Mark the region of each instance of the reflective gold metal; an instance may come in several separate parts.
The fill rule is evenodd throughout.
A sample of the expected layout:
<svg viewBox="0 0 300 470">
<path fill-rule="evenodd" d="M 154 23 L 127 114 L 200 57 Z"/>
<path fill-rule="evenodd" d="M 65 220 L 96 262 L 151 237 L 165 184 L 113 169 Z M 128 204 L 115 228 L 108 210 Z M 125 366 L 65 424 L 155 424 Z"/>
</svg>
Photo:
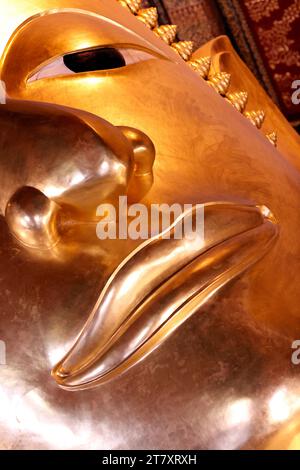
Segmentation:
<svg viewBox="0 0 300 470">
<path fill-rule="evenodd" d="M 194 46 L 192 41 L 180 41 L 176 43 L 173 43 L 171 46 L 180 56 L 183 60 L 188 61 L 190 58 L 192 54 Z"/>
<path fill-rule="evenodd" d="M 204 245 L 199 235 L 193 238 L 188 230 L 182 239 L 164 239 L 162 235 L 147 241 L 127 257 L 120 267 L 112 274 L 80 335 L 72 349 L 54 369 L 52 374 L 58 383 L 67 389 L 86 389 L 104 382 L 132 366 L 155 349 L 160 344 L 216 292 L 260 258 L 268 251 L 277 234 L 277 228 L 271 213 L 264 216 L 264 211 L 258 208 L 226 204 L 208 204 L 205 208 L 205 224 L 206 240 Z M 132 279 L 139 279 L 134 286 L 134 295 L 131 294 Z M 193 220 L 196 211 L 188 213 L 185 217 Z M 218 231 L 214 230 L 216 218 L 218 222 Z M 177 230 L 175 225 L 170 232 Z"/>
<path fill-rule="evenodd" d="M 245 116 L 249 119 L 251 123 L 259 129 L 261 128 L 265 118 L 265 112 L 261 110 L 257 110 L 259 111 L 255 111 L 245 112 Z"/>
<path fill-rule="evenodd" d="M 147 26 L 151 29 L 156 27 L 158 22 L 158 13 L 156 8 L 155 7 L 151 7 L 151 8 L 142 9 L 138 11 L 137 18 L 140 20 Z"/>
<path fill-rule="evenodd" d="M 226 97 L 231 104 L 242 114 L 246 106 L 248 99 L 248 94 L 249 93 L 241 91 L 243 92 L 237 92 L 229 93 Z"/>
<path fill-rule="evenodd" d="M 271 143 L 276 147 L 277 145 L 277 136 L 276 132 L 272 132 L 272 133 L 266 135 L 268 136 L 266 136 Z"/>
<path fill-rule="evenodd" d="M 158 26 L 154 31 L 157 35 L 178 52 L 181 56 L 201 78 L 207 79 L 209 74 L 211 63 L 211 57 L 201 57 L 194 60 L 189 60 L 193 51 L 193 44 L 189 41 L 182 41 L 176 44 L 172 44 L 176 35 L 176 27 L 172 32 L 173 25 L 167 25 L 162 27 L 162 29 Z M 225 72 L 222 72 L 217 74 L 213 73 L 211 79 L 207 82 L 215 91 L 225 97 L 227 91 L 230 83 L 231 78 L 229 74 Z M 228 102 L 232 104 L 238 111 L 242 113 L 248 100 L 248 92 L 236 92 L 234 93 L 230 93 L 230 96 L 226 98 Z M 147 13 L 147 9 L 142 9 L 138 14 L 140 18 L 148 27 L 152 28 L 156 25 L 158 18 L 157 9 L 153 18 L 153 13 Z M 246 114 L 248 118 L 259 130 L 266 115 L 262 115 L 263 111 L 256 112 L 252 111 Z M 121 0 L 121 4 L 126 7 L 128 7 L 127 3 Z M 171 36 L 174 35 L 174 39 L 170 37 L 170 32 L 167 28 L 171 28 Z M 132 13 L 137 13 L 137 10 L 131 8 Z M 267 137 L 272 144 L 275 143 Z M 166 35 L 166 29 L 169 33 Z"/>
<path fill-rule="evenodd" d="M 224 96 L 225 96 L 228 91 L 230 83 L 231 77 L 230 73 L 224 72 L 219 72 L 219 73 L 211 75 L 207 83 L 218 93 Z"/>
<path fill-rule="evenodd" d="M 118 0 L 119 3 L 124 7 L 128 8 L 132 13 L 137 14 L 139 10 L 142 3 L 142 0 Z"/>
<path fill-rule="evenodd" d="M 203 78 L 205 79 L 208 77 L 210 69 L 211 63 L 211 57 L 202 57 L 202 58 L 194 60 L 189 60 L 188 64 L 193 70 Z"/>
<path fill-rule="evenodd" d="M 168 44 L 171 45 L 175 40 L 176 39 L 177 27 L 176 25 L 163 25 L 156 27 L 153 31 L 153 32 Z"/>
<path fill-rule="evenodd" d="M 6 103 L 0 104 L 0 339 L 7 352 L 0 360 L 0 437 L 2 449 L 110 449 L 131 448 L 184 449 L 299 448 L 300 367 L 292 363 L 292 343 L 300 337 L 300 222 L 299 215 L 300 187 L 299 138 L 224 37 L 217 38 L 193 53 L 191 42 L 174 43 L 175 28 L 150 30 L 137 18 L 141 3 L 133 0 L 0 0 L 2 29 L 0 39 L 0 78 L 7 90 Z M 129 204 L 142 203 L 149 210 L 152 204 L 190 204 L 183 218 L 194 223 L 197 204 L 204 204 L 204 240 L 187 232 L 182 239 L 163 238 L 177 229 L 178 220 L 171 222 L 165 232 L 142 241 L 120 238 L 101 240 L 97 237 L 98 206 L 106 203 L 117 208 L 119 195 L 127 196 Z M 187 61 L 200 61 L 206 68 L 208 81 L 200 79 Z M 228 100 L 262 127 L 261 132 L 225 101 Z M 277 149 L 263 135 L 278 132 Z"/>
</svg>

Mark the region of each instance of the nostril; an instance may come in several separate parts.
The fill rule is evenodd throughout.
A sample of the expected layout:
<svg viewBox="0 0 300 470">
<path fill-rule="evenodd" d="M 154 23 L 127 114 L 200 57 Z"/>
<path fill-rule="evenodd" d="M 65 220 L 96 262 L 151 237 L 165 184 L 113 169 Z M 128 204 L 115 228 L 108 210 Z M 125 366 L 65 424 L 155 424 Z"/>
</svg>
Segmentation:
<svg viewBox="0 0 300 470">
<path fill-rule="evenodd" d="M 24 186 L 16 191 L 10 199 L 6 207 L 5 215 L 7 223 L 12 234 L 22 243 L 33 248 L 48 249 L 54 246 L 59 241 L 58 226 L 58 216 L 60 208 L 55 202 L 49 199 L 40 191 L 34 187 Z"/>
<path fill-rule="evenodd" d="M 151 175 L 152 173 L 155 157 L 156 152 L 155 147 L 151 139 L 144 133 L 137 129 L 129 127 L 121 126 L 119 128 L 130 142 L 133 149 L 134 157 L 135 175 L 140 176 Z"/>
</svg>

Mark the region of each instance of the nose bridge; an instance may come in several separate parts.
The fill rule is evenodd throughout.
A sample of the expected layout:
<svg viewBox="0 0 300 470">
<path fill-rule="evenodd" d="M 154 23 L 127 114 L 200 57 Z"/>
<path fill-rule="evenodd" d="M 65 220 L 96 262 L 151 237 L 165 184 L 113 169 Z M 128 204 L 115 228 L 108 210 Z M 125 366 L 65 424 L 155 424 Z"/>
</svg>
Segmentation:
<svg viewBox="0 0 300 470">
<path fill-rule="evenodd" d="M 117 191 L 126 192 L 132 171 L 133 163 L 133 149 L 131 144 L 119 129 L 97 116 L 78 110 L 55 105 L 13 100 L 8 100 L 7 104 L 0 107 L 0 121 L 2 125 L 2 130 L 0 142 L 0 182 L 2 189 L 0 196 L 0 208 L 3 215 L 8 201 L 15 191 L 24 186 L 31 186 L 38 189 L 51 199 L 63 200 L 67 198 L 68 203 L 73 203 L 77 207 L 90 207 L 94 201 L 89 201 L 89 197 L 96 195 L 100 204 L 104 192 L 108 197 Z M 19 167 L 23 171 L 14 171 Z"/>
</svg>

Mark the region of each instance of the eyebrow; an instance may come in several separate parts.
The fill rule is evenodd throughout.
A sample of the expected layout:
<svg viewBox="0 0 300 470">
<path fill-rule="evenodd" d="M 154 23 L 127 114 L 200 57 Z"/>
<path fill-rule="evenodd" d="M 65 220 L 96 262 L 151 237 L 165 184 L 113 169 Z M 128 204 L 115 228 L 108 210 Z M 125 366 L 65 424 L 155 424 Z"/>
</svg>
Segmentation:
<svg viewBox="0 0 300 470">
<path fill-rule="evenodd" d="M 101 20 L 115 28 L 125 31 L 133 37 L 137 38 L 140 41 L 144 42 L 145 46 L 146 47 L 154 52 L 167 59 L 169 59 L 168 55 L 160 48 L 136 32 L 115 20 L 97 13 L 82 9 L 72 8 L 61 8 L 57 9 L 52 9 L 43 11 L 32 16 L 27 18 L 24 22 L 20 24 L 11 36 L 6 46 L 5 50 L 8 48 L 11 42 L 15 37 L 22 27 L 28 25 L 33 21 L 48 15 L 54 15 L 62 13 L 77 14 L 81 14 L 87 17 L 93 17 Z"/>
</svg>

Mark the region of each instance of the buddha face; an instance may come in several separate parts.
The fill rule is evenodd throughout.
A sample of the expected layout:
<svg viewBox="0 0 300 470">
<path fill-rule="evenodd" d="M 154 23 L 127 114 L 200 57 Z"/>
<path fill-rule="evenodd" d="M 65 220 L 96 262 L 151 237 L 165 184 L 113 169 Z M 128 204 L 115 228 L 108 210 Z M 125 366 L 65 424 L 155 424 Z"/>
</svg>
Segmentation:
<svg viewBox="0 0 300 470">
<path fill-rule="evenodd" d="M 240 227 L 240 214 L 245 228 L 259 225 L 264 215 L 259 209 L 250 209 L 245 220 L 245 207 L 268 207 L 281 232 L 268 255 L 231 287 L 228 296 L 228 310 L 238 303 L 242 315 L 260 325 L 288 338 L 295 338 L 299 330 L 299 312 L 300 294 L 297 281 L 300 276 L 300 252 L 298 207 L 300 194 L 300 175 L 285 155 L 276 150 L 254 126 L 244 118 L 189 68 L 179 55 L 128 12 L 112 0 L 1 0 L 2 20 L 6 29 L 1 38 L 0 49 L 2 53 L 0 75 L 10 99 L 51 104 L 71 108 L 73 115 L 82 116 L 82 112 L 108 121 L 112 127 L 134 128 L 154 144 L 156 156 L 151 184 L 143 195 L 145 204 L 155 203 L 212 204 L 221 200 L 239 207 L 236 216 Z M 65 270 L 73 288 L 77 282 L 71 273 L 77 266 L 83 277 L 81 289 L 82 298 L 86 298 L 85 308 L 91 309 L 95 301 L 95 295 L 91 293 L 91 284 L 97 281 L 102 288 L 113 271 L 137 245 L 128 241 L 125 247 L 118 242 L 96 254 L 92 253 L 93 262 L 101 260 L 101 266 L 91 273 L 90 260 L 74 260 Z M 66 321 L 73 328 L 58 337 L 51 331 L 47 337 L 49 349 L 61 351 L 67 339 L 70 345 L 83 321 L 78 303 Z M 128 143 L 114 130 L 111 139 L 125 146 L 129 155 Z M 146 305 L 141 307 L 147 315 L 151 315 L 151 309 Z M 232 213 L 227 220 L 234 227 L 235 217 Z M 131 280 L 129 268 L 125 278 L 127 287 Z M 248 245 L 254 246 L 262 240 L 258 237 Z M 64 371 L 60 369 L 58 373 L 64 385 Z M 74 357 L 67 360 L 67 365 L 72 369 Z M 122 298 L 115 311 L 123 310 Z M 62 354 L 52 361 L 52 367 Z M 224 241 L 219 233 L 218 242 Z M 145 257 L 140 253 L 140 263 Z M 159 311 L 160 297 L 156 306 Z M 109 295 L 110 284 L 106 290 Z"/>
<path fill-rule="evenodd" d="M 6 30 L 2 37 L 1 80 L 5 82 L 8 96 L 13 99 L 53 103 L 88 112 L 107 120 L 115 126 L 130 126 L 143 132 L 153 141 L 156 151 L 153 186 L 146 196 L 145 202 L 186 203 L 197 203 L 221 200 L 236 201 L 268 206 L 283 227 L 289 227 L 282 234 L 277 260 L 298 247 L 297 228 L 298 220 L 293 210 L 298 201 L 297 176 L 294 169 L 285 163 L 283 157 L 263 138 L 262 134 L 194 73 L 174 51 L 143 24 L 114 1 L 89 0 L 84 2 L 68 0 L 7 1 L 1 0 Z M 271 316 L 275 323 L 281 324 L 282 313 L 279 300 L 274 294 L 275 271 L 268 272 L 266 261 L 264 273 L 266 279 L 259 279 L 252 288 L 258 305 L 255 309 L 257 315 L 269 306 L 277 312 Z M 298 295 L 296 287 L 286 279 L 281 281 L 286 288 L 277 290 L 282 299 L 282 290 L 286 292 L 286 303 L 293 304 Z M 272 290 L 272 296 L 263 294 L 265 282 Z M 295 256 L 292 263 L 298 264 Z"/>
</svg>

